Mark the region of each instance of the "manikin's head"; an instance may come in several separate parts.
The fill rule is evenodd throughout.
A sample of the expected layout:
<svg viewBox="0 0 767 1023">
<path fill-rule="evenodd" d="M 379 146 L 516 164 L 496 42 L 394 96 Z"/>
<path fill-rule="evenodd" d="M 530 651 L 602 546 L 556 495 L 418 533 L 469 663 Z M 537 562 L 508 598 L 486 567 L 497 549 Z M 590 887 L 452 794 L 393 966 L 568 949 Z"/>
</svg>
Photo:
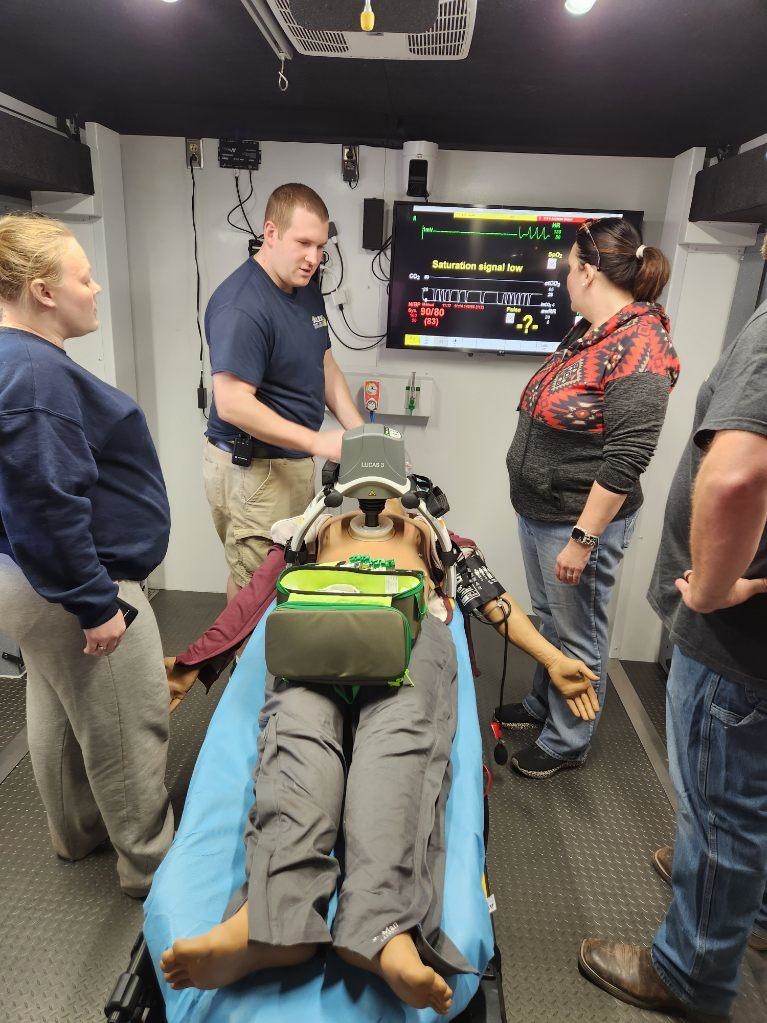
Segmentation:
<svg viewBox="0 0 767 1023">
<path fill-rule="evenodd" d="M 569 253 L 569 270 L 567 285 L 572 309 L 590 322 L 594 322 L 596 313 L 607 297 L 627 304 L 631 301 L 655 302 L 666 285 L 669 274 L 669 262 L 659 248 L 643 245 L 641 235 L 635 226 L 625 218 L 613 217 L 584 222 Z"/>
<path fill-rule="evenodd" d="M 289 183 L 276 188 L 267 202 L 263 232 L 263 244 L 256 258 L 278 287 L 289 293 L 296 287 L 303 287 L 308 283 L 320 264 L 328 238 L 329 214 L 324 202 L 314 190 L 303 184 Z"/>
<path fill-rule="evenodd" d="M 62 223 L 44 217 L 14 214 L 0 218 L 0 302 L 3 325 L 26 329 L 60 343 L 66 339 L 85 335 L 97 329 L 98 323 L 95 298 L 102 288 L 93 280 L 87 256 L 68 228 Z"/>
</svg>

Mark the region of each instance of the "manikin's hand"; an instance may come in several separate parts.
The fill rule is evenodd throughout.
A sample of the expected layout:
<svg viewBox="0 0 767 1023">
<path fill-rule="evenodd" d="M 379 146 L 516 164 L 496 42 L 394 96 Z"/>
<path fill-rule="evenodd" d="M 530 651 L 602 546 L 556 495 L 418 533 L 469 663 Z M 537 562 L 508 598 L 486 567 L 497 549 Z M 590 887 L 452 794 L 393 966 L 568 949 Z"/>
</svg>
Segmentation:
<svg viewBox="0 0 767 1023">
<path fill-rule="evenodd" d="M 341 459 L 341 448 L 344 431 L 340 430 L 322 430 L 317 433 L 314 448 L 312 454 L 324 461 L 329 460 L 340 463 Z"/>
<path fill-rule="evenodd" d="M 570 710 L 575 716 L 585 720 L 594 720 L 599 709 L 599 704 L 596 693 L 591 683 L 598 680 L 598 676 L 588 668 L 583 661 L 559 654 L 546 668 L 553 684 L 565 699 Z"/>
<path fill-rule="evenodd" d="M 592 549 L 571 539 L 561 551 L 557 557 L 555 571 L 556 577 L 560 582 L 571 585 L 577 585 L 580 580 L 581 575 L 589 560 Z"/>
<path fill-rule="evenodd" d="M 686 606 L 692 610 L 701 613 L 709 613 L 741 604 L 758 594 L 767 594 L 767 578 L 748 579 L 744 578 L 738 579 L 724 596 L 720 597 L 713 602 L 702 600 L 697 590 L 692 570 L 687 570 L 681 578 L 676 579 L 675 584 L 681 595 Z"/>
<path fill-rule="evenodd" d="M 170 712 L 175 711 L 198 677 L 198 671 L 195 667 L 189 668 L 177 666 L 175 657 L 163 658 L 169 687 L 170 705 Z"/>
<path fill-rule="evenodd" d="M 112 654 L 119 644 L 126 630 L 125 622 L 122 610 L 119 611 L 107 622 L 95 628 L 83 630 L 86 642 L 83 652 L 87 655 L 98 656 L 104 656 Z"/>
</svg>

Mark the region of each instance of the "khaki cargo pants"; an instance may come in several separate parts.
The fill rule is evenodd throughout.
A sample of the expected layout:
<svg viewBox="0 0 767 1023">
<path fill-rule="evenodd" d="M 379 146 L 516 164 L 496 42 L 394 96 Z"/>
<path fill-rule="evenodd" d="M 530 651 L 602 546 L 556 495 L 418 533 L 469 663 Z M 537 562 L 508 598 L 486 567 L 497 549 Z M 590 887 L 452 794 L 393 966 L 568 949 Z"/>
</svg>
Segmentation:
<svg viewBox="0 0 767 1023">
<path fill-rule="evenodd" d="M 269 531 L 276 521 L 302 514 L 314 496 L 314 463 L 311 457 L 298 459 L 282 458 L 254 458 L 248 468 L 233 465 L 230 454 L 204 440 L 203 471 L 206 495 L 211 508 L 216 530 L 224 546 L 227 563 L 233 579 L 241 587 L 247 586 L 253 574 L 263 562 L 272 543 Z"/>
</svg>

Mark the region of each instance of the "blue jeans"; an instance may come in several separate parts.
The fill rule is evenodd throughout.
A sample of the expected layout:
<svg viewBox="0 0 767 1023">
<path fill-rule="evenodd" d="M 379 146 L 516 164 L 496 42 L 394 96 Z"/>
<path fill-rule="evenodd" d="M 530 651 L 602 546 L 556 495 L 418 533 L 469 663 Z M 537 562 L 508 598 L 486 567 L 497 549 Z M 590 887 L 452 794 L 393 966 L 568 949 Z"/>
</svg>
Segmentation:
<svg viewBox="0 0 767 1023">
<path fill-rule="evenodd" d="M 600 678 L 594 686 L 602 708 L 605 696 L 608 655 L 608 606 L 618 567 L 632 536 L 636 519 L 636 514 L 614 521 L 606 527 L 584 570 L 577 586 L 562 583 L 556 578 L 555 567 L 557 556 L 569 540 L 572 526 L 533 520 L 518 516 L 520 537 L 528 587 L 533 609 L 541 622 L 541 633 L 567 656 L 582 659 Z M 599 720 L 584 721 L 574 716 L 542 666 L 538 665 L 533 678 L 532 690 L 523 702 L 528 713 L 545 723 L 537 744 L 544 752 L 558 759 L 582 762 L 587 756 L 591 740 Z"/>
<path fill-rule="evenodd" d="M 712 671 L 678 649 L 674 650 L 667 687 L 667 730 L 670 773 L 679 799 L 673 869 L 673 893 L 670 908 L 656 935 L 652 950 L 653 963 L 665 984 L 682 1000 L 709 1013 L 727 1013 L 736 994 L 739 968 L 752 929 L 767 935 L 767 688 L 751 689 Z"/>
</svg>

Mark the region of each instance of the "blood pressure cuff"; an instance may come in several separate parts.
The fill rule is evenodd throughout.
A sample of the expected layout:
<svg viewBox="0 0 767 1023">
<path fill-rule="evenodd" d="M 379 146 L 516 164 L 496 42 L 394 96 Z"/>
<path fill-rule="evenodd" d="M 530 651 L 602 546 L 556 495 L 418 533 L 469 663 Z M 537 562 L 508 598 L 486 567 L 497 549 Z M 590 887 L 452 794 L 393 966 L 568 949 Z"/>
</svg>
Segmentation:
<svg viewBox="0 0 767 1023">
<path fill-rule="evenodd" d="M 480 609 L 485 605 L 503 594 L 505 589 L 488 568 L 480 552 L 476 549 L 468 555 L 460 557 L 456 564 L 457 581 L 456 586 L 456 600 L 464 614 L 469 614 Z"/>
<path fill-rule="evenodd" d="M 297 682 L 355 686 L 393 683 L 406 676 L 412 648 L 420 632 L 420 623 L 426 612 L 423 572 L 383 571 L 315 565 L 288 568 L 277 581 L 277 606 L 266 622 L 265 647 L 267 668 L 274 676 Z"/>
</svg>

